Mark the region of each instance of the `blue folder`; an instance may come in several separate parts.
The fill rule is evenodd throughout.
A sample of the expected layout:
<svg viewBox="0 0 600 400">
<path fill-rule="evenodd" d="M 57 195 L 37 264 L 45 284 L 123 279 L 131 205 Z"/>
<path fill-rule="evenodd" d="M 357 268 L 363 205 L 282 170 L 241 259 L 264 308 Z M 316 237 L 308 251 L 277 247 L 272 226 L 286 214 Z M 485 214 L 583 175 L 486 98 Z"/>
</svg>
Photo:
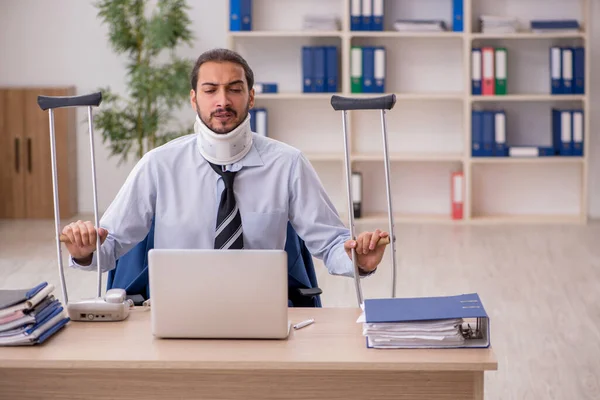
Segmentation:
<svg viewBox="0 0 600 400">
<path fill-rule="evenodd" d="M 462 347 L 485 348 L 490 347 L 489 318 L 477 293 L 471 293 L 453 296 L 402 298 L 366 299 L 364 303 L 365 319 L 366 323 L 384 323 L 430 321 L 459 318 L 476 320 L 476 333 L 479 338 L 467 339 Z"/>
</svg>

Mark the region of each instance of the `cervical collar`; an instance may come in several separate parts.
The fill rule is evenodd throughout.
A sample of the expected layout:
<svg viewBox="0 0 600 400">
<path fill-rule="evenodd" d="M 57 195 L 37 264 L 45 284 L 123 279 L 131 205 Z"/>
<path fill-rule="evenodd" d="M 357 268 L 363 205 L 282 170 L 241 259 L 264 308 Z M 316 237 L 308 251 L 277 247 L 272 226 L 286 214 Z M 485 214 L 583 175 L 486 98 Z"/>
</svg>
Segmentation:
<svg viewBox="0 0 600 400">
<path fill-rule="evenodd" d="M 226 165 L 234 163 L 242 159 L 251 149 L 253 137 L 250 128 L 250 113 L 245 120 L 236 128 L 232 131 L 226 134 L 218 134 L 214 132 L 197 116 L 194 126 L 194 130 L 198 134 L 198 144 L 199 150 L 205 159 L 214 164 L 221 165 Z"/>
</svg>

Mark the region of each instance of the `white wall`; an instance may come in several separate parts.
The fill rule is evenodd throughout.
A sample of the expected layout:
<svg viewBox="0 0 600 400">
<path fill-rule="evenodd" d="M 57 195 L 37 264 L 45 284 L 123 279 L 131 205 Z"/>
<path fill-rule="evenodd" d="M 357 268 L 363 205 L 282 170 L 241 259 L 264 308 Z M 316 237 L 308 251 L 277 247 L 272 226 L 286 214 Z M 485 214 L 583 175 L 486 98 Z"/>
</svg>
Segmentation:
<svg viewBox="0 0 600 400">
<path fill-rule="evenodd" d="M 0 7 L 0 53 L 2 57 L 0 64 L 0 85 L 75 85 L 79 94 L 91 92 L 100 86 L 109 85 L 113 88 L 122 91 L 125 86 L 125 59 L 114 54 L 107 44 L 107 27 L 101 25 L 92 1 L 70 0 L 37 1 L 33 0 L 2 0 Z M 227 0 L 194 0 L 187 2 L 191 5 L 190 15 L 193 21 L 193 32 L 196 38 L 193 47 L 182 49 L 181 55 L 195 58 L 203 51 L 213 47 L 222 47 L 226 45 L 226 14 Z M 101 144 L 98 133 L 96 145 L 100 211 L 104 210 L 117 192 L 131 168 L 132 164 L 117 166 L 117 158 L 108 158 L 108 150 Z M 592 74 L 591 129 L 590 185 L 589 210 L 591 216 L 600 217 L 600 163 L 597 159 L 600 154 L 600 140 L 596 140 L 596 128 L 600 122 L 598 113 L 599 103 L 596 93 L 600 91 L 600 76 Z M 78 183 L 80 212 L 87 213 L 92 211 L 91 177 L 87 136 L 86 114 L 83 109 L 78 115 L 78 160 L 79 166 Z M 589 45 L 592 71 L 600 60 L 600 51 Z M 592 23 L 592 43 L 596 43 L 600 37 L 600 25 Z M 593 0 L 591 21 L 600 17 L 600 3 Z M 256 72 L 260 72 L 265 63 L 258 63 Z M 555 0 L 556 3 L 571 2 L 575 0 Z M 190 114 L 184 113 L 182 118 L 193 117 L 190 110 Z"/>
<path fill-rule="evenodd" d="M 89 93 L 104 85 L 121 92 L 125 89 L 125 58 L 115 54 L 109 46 L 107 38 L 107 27 L 96 17 L 97 11 L 92 0 L 0 0 L 0 86 L 32 85 L 75 85 L 78 94 Z M 191 28 L 196 39 L 192 47 L 183 47 L 179 55 L 195 59 L 202 52 L 211 47 L 226 47 L 225 1 L 205 0 L 188 1 L 193 24 Z M 96 132 L 95 142 L 99 208 L 101 212 L 106 209 L 123 183 L 133 164 L 117 166 L 117 157 L 109 158 L 109 148 L 102 145 L 100 132 Z M 79 211 L 85 213 L 93 212 L 93 204 L 89 142 L 87 134 L 87 110 L 80 109 L 77 116 L 78 126 L 78 177 Z M 191 111 L 186 115 L 193 123 L 194 115 Z"/>
</svg>

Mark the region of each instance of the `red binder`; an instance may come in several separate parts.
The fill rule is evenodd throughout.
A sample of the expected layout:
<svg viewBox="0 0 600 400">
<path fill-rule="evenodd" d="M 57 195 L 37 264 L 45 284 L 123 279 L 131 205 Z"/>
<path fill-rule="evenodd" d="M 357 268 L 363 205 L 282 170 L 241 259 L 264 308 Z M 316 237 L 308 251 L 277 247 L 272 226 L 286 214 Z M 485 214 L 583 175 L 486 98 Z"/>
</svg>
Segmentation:
<svg viewBox="0 0 600 400">
<path fill-rule="evenodd" d="M 459 219 L 463 219 L 464 189 L 464 177 L 463 172 L 453 172 L 451 175 L 451 201 L 452 219 L 458 220 Z"/>
<path fill-rule="evenodd" d="M 482 95 L 495 95 L 495 49 L 492 47 L 483 47 L 482 50 Z"/>
</svg>

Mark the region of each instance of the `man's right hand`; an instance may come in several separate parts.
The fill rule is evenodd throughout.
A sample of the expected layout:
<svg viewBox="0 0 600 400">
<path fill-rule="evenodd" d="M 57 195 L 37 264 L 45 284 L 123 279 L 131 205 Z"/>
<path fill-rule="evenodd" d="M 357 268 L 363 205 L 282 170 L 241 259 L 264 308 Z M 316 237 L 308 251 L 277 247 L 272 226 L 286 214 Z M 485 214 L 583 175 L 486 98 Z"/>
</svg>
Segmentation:
<svg viewBox="0 0 600 400">
<path fill-rule="evenodd" d="M 91 221 L 84 221 L 78 220 L 77 222 L 73 222 L 63 228 L 62 233 L 68 237 L 69 241 L 64 243 L 67 249 L 75 261 L 83 265 L 87 265 L 91 264 L 93 252 L 96 250 L 97 232 L 99 232 L 101 243 L 103 243 L 108 234 L 107 230 L 103 228 L 96 229 Z"/>
</svg>

